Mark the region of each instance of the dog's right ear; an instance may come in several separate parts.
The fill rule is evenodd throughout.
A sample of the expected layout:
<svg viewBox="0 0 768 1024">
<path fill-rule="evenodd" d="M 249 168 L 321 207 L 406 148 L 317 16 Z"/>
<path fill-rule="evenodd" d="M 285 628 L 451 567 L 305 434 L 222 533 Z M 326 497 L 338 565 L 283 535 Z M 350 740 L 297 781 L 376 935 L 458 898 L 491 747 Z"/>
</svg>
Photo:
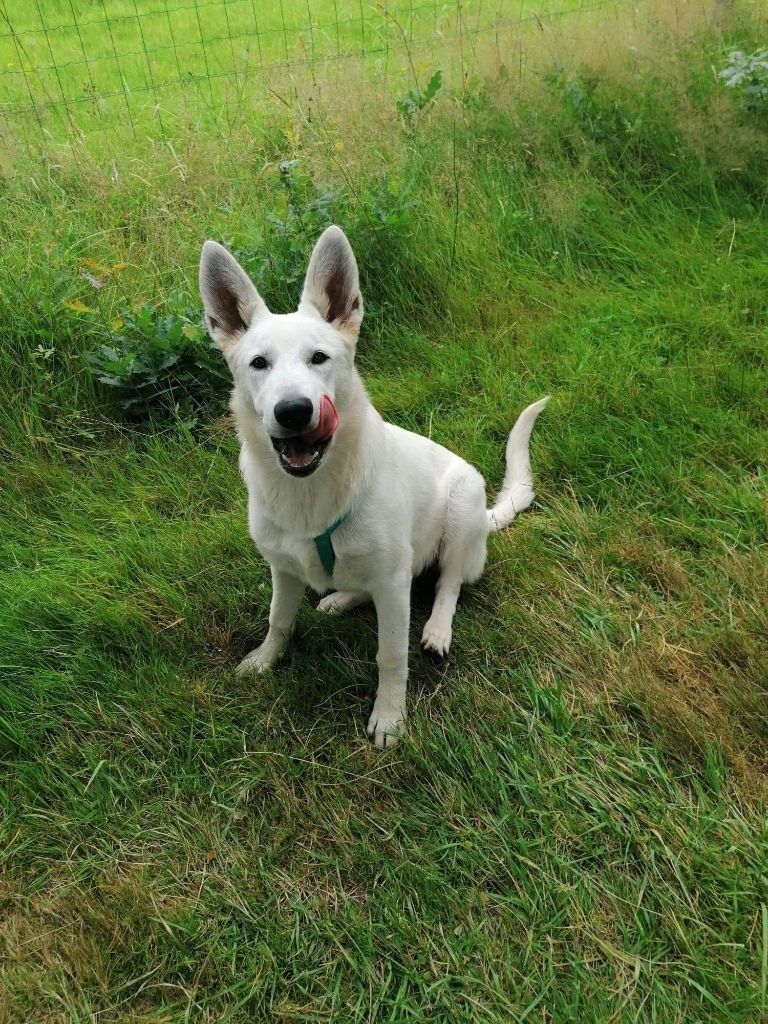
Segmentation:
<svg viewBox="0 0 768 1024">
<path fill-rule="evenodd" d="M 208 240 L 203 244 L 200 266 L 200 291 L 203 302 L 207 328 L 212 338 L 226 354 L 253 322 L 270 312 L 246 273 L 230 253 L 216 241 Z"/>
</svg>

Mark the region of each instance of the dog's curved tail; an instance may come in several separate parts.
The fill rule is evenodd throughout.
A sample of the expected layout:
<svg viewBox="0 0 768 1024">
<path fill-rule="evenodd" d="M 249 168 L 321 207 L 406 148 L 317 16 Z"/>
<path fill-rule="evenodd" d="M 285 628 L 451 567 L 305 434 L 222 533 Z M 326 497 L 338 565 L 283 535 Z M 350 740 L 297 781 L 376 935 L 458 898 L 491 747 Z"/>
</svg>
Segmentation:
<svg viewBox="0 0 768 1024">
<path fill-rule="evenodd" d="M 504 528 L 510 524 L 517 514 L 530 506 L 535 496 L 530 465 L 529 444 L 531 432 L 537 417 L 549 401 L 548 396 L 527 407 L 520 415 L 514 425 L 506 444 L 506 471 L 501 490 L 493 507 L 487 511 L 490 529 L 496 531 Z"/>
</svg>

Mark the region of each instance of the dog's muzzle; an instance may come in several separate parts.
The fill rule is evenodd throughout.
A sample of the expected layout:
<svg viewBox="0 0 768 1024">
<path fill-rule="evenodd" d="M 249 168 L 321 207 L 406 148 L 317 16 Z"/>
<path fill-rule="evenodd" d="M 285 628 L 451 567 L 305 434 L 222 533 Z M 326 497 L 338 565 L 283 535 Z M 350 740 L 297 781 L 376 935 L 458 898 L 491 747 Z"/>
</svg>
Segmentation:
<svg viewBox="0 0 768 1024">
<path fill-rule="evenodd" d="M 290 475 L 304 477 L 311 475 L 319 466 L 332 440 L 339 421 L 338 414 L 332 401 L 328 395 L 324 395 L 321 401 L 318 425 L 313 431 L 306 433 L 299 433 L 286 437 L 271 437 L 271 441 L 278 457 L 282 469 Z"/>
</svg>

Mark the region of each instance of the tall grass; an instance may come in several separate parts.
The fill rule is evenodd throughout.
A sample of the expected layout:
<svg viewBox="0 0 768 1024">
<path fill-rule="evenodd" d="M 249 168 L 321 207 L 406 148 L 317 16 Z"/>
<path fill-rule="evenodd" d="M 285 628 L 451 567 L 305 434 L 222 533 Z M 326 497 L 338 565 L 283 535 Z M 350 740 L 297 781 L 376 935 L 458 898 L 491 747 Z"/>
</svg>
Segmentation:
<svg viewBox="0 0 768 1024">
<path fill-rule="evenodd" d="M 766 597 L 766 124 L 740 107 L 713 74 L 731 46 L 757 47 L 762 15 L 744 7 L 714 26 L 704 5 L 684 4 L 541 28 L 507 46 L 492 40 L 452 66 L 434 60 L 415 75 L 446 71 L 438 101 L 404 124 L 390 79 L 353 95 L 349 82 L 294 82 L 298 100 L 241 112 L 228 126 L 141 138 L 109 153 L 72 139 L 37 155 L 9 147 L 0 203 L 0 479 L 2 510 L 0 598 L 0 943 L 0 1004 L 10 1021 L 203 1021 L 759 1021 L 766 1013 Z M 258 683 L 233 677 L 231 668 L 264 629 L 269 577 L 248 539 L 236 447 L 214 363 L 184 384 L 197 399 L 194 416 L 162 387 L 148 410 L 126 411 L 86 357 L 122 334 L 138 308 L 194 323 L 199 242 L 211 235 L 236 249 L 274 310 L 291 309 L 315 233 L 331 218 L 347 229 L 359 258 L 367 311 L 358 356 L 372 399 L 388 419 L 433 436 L 479 465 L 493 489 L 501 479 L 503 442 L 516 411 L 545 392 L 554 396 L 532 442 L 539 505 L 492 543 L 486 576 L 462 598 L 450 661 L 438 666 L 412 653 L 410 741 L 385 757 L 368 747 L 362 730 L 375 683 L 375 619 L 367 610 L 330 622 L 305 605 L 285 669 Z M 414 589 L 414 623 L 428 615 L 429 593 Z"/>
</svg>

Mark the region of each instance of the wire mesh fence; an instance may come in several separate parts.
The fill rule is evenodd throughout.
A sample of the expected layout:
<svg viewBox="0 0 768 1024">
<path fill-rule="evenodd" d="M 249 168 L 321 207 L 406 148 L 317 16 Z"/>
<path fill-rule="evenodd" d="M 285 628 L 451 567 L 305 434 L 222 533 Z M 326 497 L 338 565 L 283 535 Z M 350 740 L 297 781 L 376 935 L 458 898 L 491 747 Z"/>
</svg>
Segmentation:
<svg viewBox="0 0 768 1024">
<path fill-rule="evenodd" d="M 459 43 L 461 62 L 477 37 L 496 37 L 528 22 L 542 27 L 550 20 L 614 5 L 619 0 L 455 0 L 423 2 L 348 0 L 45 0 L 0 0 L 0 129 L 7 139 L 31 144 L 107 131 L 116 136 L 151 122 L 152 130 L 165 134 L 175 120 L 217 110 L 243 97 L 246 84 L 286 81 L 299 70 L 313 74 L 353 62 L 387 76 L 395 69 L 418 75 L 413 61 Z"/>
</svg>

